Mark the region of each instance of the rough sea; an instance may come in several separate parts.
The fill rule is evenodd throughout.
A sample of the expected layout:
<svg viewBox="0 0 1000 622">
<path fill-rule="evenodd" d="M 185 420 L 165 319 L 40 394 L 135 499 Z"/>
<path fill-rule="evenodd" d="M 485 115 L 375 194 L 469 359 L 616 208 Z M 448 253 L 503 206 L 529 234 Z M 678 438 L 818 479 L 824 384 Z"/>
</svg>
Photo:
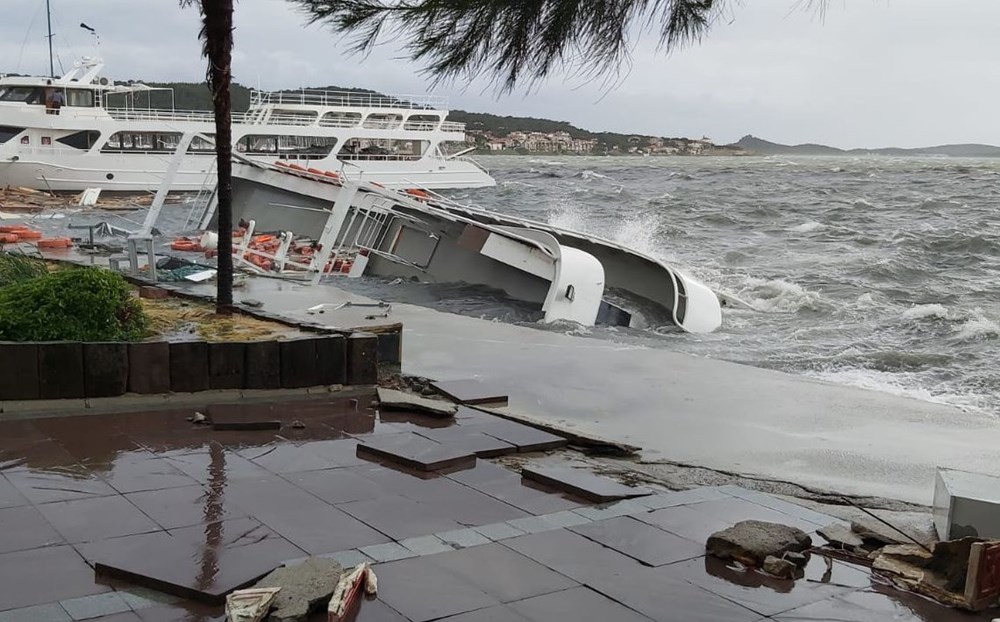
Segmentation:
<svg viewBox="0 0 1000 622">
<path fill-rule="evenodd" d="M 1000 413 L 1000 161 L 983 159 L 856 157 L 727 157 L 479 157 L 499 182 L 495 188 L 448 192 L 457 200 L 606 237 L 655 256 L 703 281 L 718 292 L 747 303 L 724 310 L 723 329 L 707 336 L 665 331 L 539 325 L 533 313 L 498 300 L 495 294 L 465 287 L 378 283 L 357 284 L 372 295 L 476 316 L 684 352 L 957 406 L 974 412 Z"/>
</svg>

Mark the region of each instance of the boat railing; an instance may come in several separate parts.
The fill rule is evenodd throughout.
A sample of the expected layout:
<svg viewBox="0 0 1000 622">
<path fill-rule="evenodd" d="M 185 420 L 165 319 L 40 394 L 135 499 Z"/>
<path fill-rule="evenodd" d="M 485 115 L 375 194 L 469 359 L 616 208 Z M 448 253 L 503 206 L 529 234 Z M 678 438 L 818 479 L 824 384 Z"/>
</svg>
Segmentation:
<svg viewBox="0 0 1000 622">
<path fill-rule="evenodd" d="M 456 122 L 446 121 L 441 124 L 441 131 L 448 132 L 465 132 L 466 126 L 464 123 Z"/>
<path fill-rule="evenodd" d="M 214 122 L 214 113 L 210 111 L 180 110 L 145 109 L 119 108 L 104 108 L 108 115 L 119 121 L 171 121 L 210 122 Z M 232 123 L 249 123 L 255 118 L 249 113 L 232 112 Z"/>
<path fill-rule="evenodd" d="M 251 105 L 293 105 L 343 107 L 356 107 L 429 110 L 446 109 L 448 104 L 447 97 L 422 95 L 387 95 L 375 93 L 348 91 L 334 91 L 307 89 L 292 91 L 267 92 L 255 90 L 251 90 Z"/>
</svg>

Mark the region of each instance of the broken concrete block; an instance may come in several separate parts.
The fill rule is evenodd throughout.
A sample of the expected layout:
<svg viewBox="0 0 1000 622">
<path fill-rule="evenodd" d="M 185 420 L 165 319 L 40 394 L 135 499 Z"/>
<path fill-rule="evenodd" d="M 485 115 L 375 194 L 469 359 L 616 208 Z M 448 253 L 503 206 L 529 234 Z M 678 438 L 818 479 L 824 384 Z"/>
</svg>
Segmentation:
<svg viewBox="0 0 1000 622">
<path fill-rule="evenodd" d="M 880 554 L 890 556 L 914 565 L 923 566 L 932 559 L 932 553 L 923 547 L 915 544 L 905 544 L 903 545 L 889 545 L 881 549 Z"/>
<path fill-rule="evenodd" d="M 749 566 L 761 567 L 768 555 L 780 558 L 788 551 L 801 552 L 812 546 L 811 538 L 802 530 L 789 526 L 761 521 L 749 520 L 738 523 L 732 527 L 712 534 L 708 539 L 706 545 L 707 553 L 723 560 L 735 560 Z"/>
<path fill-rule="evenodd" d="M 332 559 L 312 557 L 297 565 L 280 567 L 268 574 L 255 585 L 256 588 L 276 587 L 281 589 L 273 603 L 271 613 L 267 620 L 277 622 L 287 622 L 305 620 L 312 611 L 320 609 L 327 603 L 335 588 L 343 571 L 339 563 Z"/>
<path fill-rule="evenodd" d="M 381 407 L 386 410 L 402 410 L 427 413 L 438 416 L 451 417 L 455 415 L 458 409 L 457 405 L 445 401 L 428 399 L 413 394 L 391 389 L 380 388 L 377 389 Z"/>
<path fill-rule="evenodd" d="M 794 580 L 804 576 L 803 570 L 791 561 L 773 556 L 768 556 L 763 560 L 762 568 L 765 572 L 774 576 L 781 578 Z"/>
<path fill-rule="evenodd" d="M 834 523 L 817 530 L 818 534 L 829 542 L 833 547 L 851 551 L 859 550 L 863 548 L 864 542 L 861 537 L 856 534 L 849 528 L 839 523 Z"/>
</svg>

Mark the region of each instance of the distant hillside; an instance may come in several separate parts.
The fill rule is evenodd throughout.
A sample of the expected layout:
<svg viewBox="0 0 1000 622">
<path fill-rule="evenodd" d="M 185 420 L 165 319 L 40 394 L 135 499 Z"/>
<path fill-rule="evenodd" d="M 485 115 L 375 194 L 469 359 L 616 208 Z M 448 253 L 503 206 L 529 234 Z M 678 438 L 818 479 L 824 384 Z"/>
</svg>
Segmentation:
<svg viewBox="0 0 1000 622">
<path fill-rule="evenodd" d="M 870 149 L 860 148 L 847 150 L 816 144 L 785 145 L 764 140 L 748 134 L 731 146 L 741 148 L 753 153 L 763 155 L 882 155 L 895 156 L 932 156 L 969 157 L 1000 157 L 1000 147 L 981 144 L 956 144 L 907 149 L 901 148 L 880 148 Z"/>
</svg>

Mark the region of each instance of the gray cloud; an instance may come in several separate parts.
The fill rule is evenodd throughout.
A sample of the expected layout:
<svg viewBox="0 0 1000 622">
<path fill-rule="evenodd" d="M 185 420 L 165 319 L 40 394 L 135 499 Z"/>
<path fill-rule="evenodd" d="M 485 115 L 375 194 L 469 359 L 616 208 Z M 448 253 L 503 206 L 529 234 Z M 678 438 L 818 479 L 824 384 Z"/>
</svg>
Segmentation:
<svg viewBox="0 0 1000 622">
<path fill-rule="evenodd" d="M 568 120 L 587 129 L 667 135 L 707 136 L 726 142 L 748 133 L 783 142 L 822 142 L 839 146 L 914 146 L 948 142 L 1000 142 L 1000 122 L 995 110 L 1000 88 L 1000 38 L 995 35 L 1000 19 L 1000 3 L 977 0 L 907 0 L 903 3 L 868 0 L 830 4 L 823 20 L 814 12 L 796 10 L 796 0 L 755 0 L 733 9 L 704 42 L 666 56 L 657 52 L 654 37 L 638 38 L 631 63 L 612 84 L 557 76 L 531 89 L 498 99 L 486 81 L 440 85 L 435 91 L 450 96 L 454 108 Z M 389 43 L 365 59 L 346 53 L 346 44 L 324 28 L 305 25 L 303 17 L 281 0 L 241 0 L 236 9 L 235 76 L 241 83 L 276 88 L 337 84 L 400 93 L 427 93 L 429 81 Z M 204 76 L 195 9 L 180 10 L 176 0 L 52 0 L 56 48 L 64 67 L 77 55 L 92 53 L 92 37 L 77 25 L 83 21 L 99 30 L 110 77 L 197 81 Z M 42 73 L 48 71 L 43 0 L 2 0 L 4 20 L 0 24 L 0 70 Z"/>
</svg>

